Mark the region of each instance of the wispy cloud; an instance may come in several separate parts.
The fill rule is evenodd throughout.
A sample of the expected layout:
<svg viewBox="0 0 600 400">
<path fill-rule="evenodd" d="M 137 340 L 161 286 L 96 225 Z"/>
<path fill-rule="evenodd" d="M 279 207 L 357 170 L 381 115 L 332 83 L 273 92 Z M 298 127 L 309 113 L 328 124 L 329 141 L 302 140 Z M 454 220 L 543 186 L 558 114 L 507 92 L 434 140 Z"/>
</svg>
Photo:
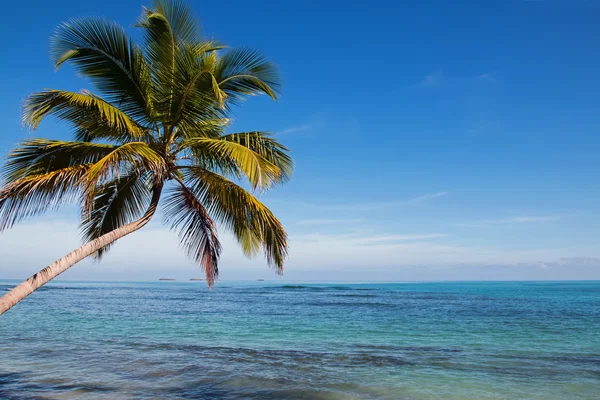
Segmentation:
<svg viewBox="0 0 600 400">
<path fill-rule="evenodd" d="M 342 205 L 338 207 L 338 209 L 353 210 L 361 211 L 372 210 L 378 209 L 411 205 L 421 203 L 430 200 L 446 196 L 448 195 L 448 192 L 443 191 L 443 192 L 432 193 L 423 195 L 408 199 L 396 201 L 384 202 L 377 202 L 358 204 Z"/>
<path fill-rule="evenodd" d="M 299 243 L 342 243 L 347 246 L 387 246 L 406 242 L 427 241 L 434 239 L 444 238 L 449 235 L 441 233 L 415 234 L 374 235 L 368 235 L 356 233 L 348 234 L 326 235 L 318 234 L 294 235 L 292 238 L 294 242 Z"/>
<path fill-rule="evenodd" d="M 565 216 L 554 215 L 549 216 L 522 216 L 512 217 L 501 219 L 484 220 L 476 221 L 465 223 L 457 224 L 458 226 L 469 227 L 486 227 L 491 225 L 506 224 L 520 224 L 533 223 L 550 222 L 558 220 Z"/>
<path fill-rule="evenodd" d="M 541 222 L 553 221 L 557 220 L 561 218 L 561 216 L 531 216 L 527 217 L 514 217 L 509 219 L 508 222 L 511 223 L 513 222 L 516 223 Z"/>
<path fill-rule="evenodd" d="M 433 233 L 431 234 L 419 234 L 399 235 L 379 236 L 375 236 L 357 239 L 361 245 L 366 245 L 381 244 L 398 242 L 411 241 L 427 240 L 447 237 L 447 234 L 437 233 Z"/>
<path fill-rule="evenodd" d="M 362 231 L 346 234 L 330 234 L 290 235 L 290 257 L 286 267 L 286 279 L 309 279 L 322 280 L 327 276 L 335 280 L 355 279 L 361 281 L 384 279 L 393 280 L 418 280 L 561 279 L 598 279 L 600 275 L 600 251 L 597 246 L 579 247 L 559 247 L 516 250 L 474 246 L 460 242 L 460 237 L 446 242 L 443 233 L 409 233 L 369 234 Z M 176 236 L 156 221 L 152 221 L 148 227 L 119 241 L 99 268 L 90 261 L 84 261 L 61 276 L 61 279 L 112 279 L 153 280 L 166 276 L 184 280 L 197 275 L 198 267 L 189 262 L 181 250 Z M 25 278 L 36 272 L 50 260 L 59 258 L 81 244 L 74 212 L 73 217 L 66 220 L 51 218 L 21 224 L 2 234 L 0 242 L 0 275 L 4 278 Z M 225 279 L 255 279 L 260 276 L 269 277 L 262 256 L 249 261 L 240 250 L 236 240 L 228 234 L 220 237 L 224 249 L 220 265 Z M 27 250 L 32 242 L 37 244 L 35 253 Z M 148 248 L 161 247 L 161 252 L 148 252 Z M 525 271 L 543 271 L 535 276 Z M 564 271 L 564 273 L 552 275 L 552 271 Z"/>
<path fill-rule="evenodd" d="M 488 73 L 483 73 L 475 77 L 474 79 L 480 81 L 486 81 L 492 83 L 496 83 L 497 81 L 496 73 L 494 72 L 486 72 Z"/>
<path fill-rule="evenodd" d="M 364 221 L 364 219 L 311 219 L 309 220 L 303 220 L 296 223 L 299 225 L 325 225 L 344 224 L 359 223 Z"/>
<path fill-rule="evenodd" d="M 287 134 L 299 132 L 309 130 L 315 127 L 314 126 L 313 124 L 303 124 L 305 125 L 300 125 L 287 128 L 279 132 L 279 134 Z"/>
<path fill-rule="evenodd" d="M 433 72 L 426 75 L 421 82 L 417 83 L 414 87 L 421 88 L 435 88 L 452 84 L 463 84 L 479 82 L 497 83 L 496 72 L 485 72 L 474 76 L 464 77 L 449 76 L 442 70 L 437 71 Z"/>
<path fill-rule="evenodd" d="M 395 204 L 405 204 L 403 205 L 418 203 L 427 200 L 442 197 L 448 195 L 448 192 L 442 191 L 444 192 L 439 192 L 420 196 L 410 199 L 402 201 Z"/>
<path fill-rule="evenodd" d="M 420 87 L 436 87 L 442 85 L 445 80 L 445 75 L 443 71 L 439 70 L 429 74 L 425 76 L 423 80 L 416 86 Z"/>
<path fill-rule="evenodd" d="M 373 202 L 349 204 L 328 204 L 298 203 L 312 208 L 316 208 L 326 210 L 361 211 L 367 211 L 393 207 L 399 207 L 422 203 L 434 199 L 446 196 L 450 193 L 443 191 L 441 192 L 431 193 L 407 199 L 387 202 Z"/>
</svg>

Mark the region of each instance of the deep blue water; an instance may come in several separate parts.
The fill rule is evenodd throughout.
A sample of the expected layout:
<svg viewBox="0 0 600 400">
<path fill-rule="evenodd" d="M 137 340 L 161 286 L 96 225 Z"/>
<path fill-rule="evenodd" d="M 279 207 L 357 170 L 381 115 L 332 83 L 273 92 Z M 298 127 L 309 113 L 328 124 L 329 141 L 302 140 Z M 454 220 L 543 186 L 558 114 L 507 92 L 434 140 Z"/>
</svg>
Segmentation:
<svg viewBox="0 0 600 400">
<path fill-rule="evenodd" d="M 600 282 L 343 284 L 221 283 L 209 291 L 202 282 L 96 283 L 64 282 L 50 283 L 0 318 L 0 399 L 42 398 L 55 399 L 137 399 L 141 398 L 230 399 L 600 399 Z M 13 286 L 14 282 L 0 281 L 0 292 Z"/>
</svg>

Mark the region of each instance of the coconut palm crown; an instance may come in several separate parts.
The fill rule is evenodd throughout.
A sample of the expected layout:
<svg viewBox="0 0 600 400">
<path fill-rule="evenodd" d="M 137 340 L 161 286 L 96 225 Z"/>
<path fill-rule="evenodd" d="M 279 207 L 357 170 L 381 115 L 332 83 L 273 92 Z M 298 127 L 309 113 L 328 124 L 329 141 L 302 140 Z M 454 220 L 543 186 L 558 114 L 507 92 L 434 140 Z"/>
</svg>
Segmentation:
<svg viewBox="0 0 600 400">
<path fill-rule="evenodd" d="M 247 255 L 254 255 L 262 249 L 269 263 L 281 274 L 287 251 L 287 236 L 280 222 L 253 194 L 289 179 L 293 166 L 288 150 L 266 132 L 225 133 L 233 107 L 248 96 L 267 95 L 276 100 L 280 82 L 276 67 L 256 51 L 248 48 L 231 49 L 201 36 L 196 20 L 188 7 L 176 0 L 156 0 L 144 10 L 136 25 L 142 32 L 142 45 L 135 44 L 118 24 L 99 18 L 73 19 L 60 25 L 51 39 L 51 57 L 57 69 L 67 62 L 95 85 L 96 93 L 46 90 L 32 94 L 24 102 L 23 124 L 35 129 L 46 116 L 53 116 L 70 124 L 74 129 L 74 141 L 30 139 L 23 142 L 9 154 L 3 170 L 4 185 L 0 192 L 0 231 L 9 228 L 16 222 L 67 203 L 81 202 L 81 228 L 85 242 L 91 243 L 75 262 L 89 255 L 101 257 L 115 240 L 140 228 L 153 216 L 162 194 L 161 211 L 165 220 L 178 233 L 182 247 L 205 270 L 207 283 L 212 286 L 217 278 L 221 246 L 217 235 L 216 222 L 231 231 Z"/>
</svg>

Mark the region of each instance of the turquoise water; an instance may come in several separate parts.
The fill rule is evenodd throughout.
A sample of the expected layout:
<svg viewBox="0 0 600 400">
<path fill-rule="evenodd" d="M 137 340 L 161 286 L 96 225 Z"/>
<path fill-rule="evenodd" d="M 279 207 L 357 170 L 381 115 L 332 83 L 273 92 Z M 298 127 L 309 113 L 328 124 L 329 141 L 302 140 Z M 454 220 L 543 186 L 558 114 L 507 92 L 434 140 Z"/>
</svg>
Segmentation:
<svg viewBox="0 0 600 400">
<path fill-rule="evenodd" d="M 93 398 L 118 399 L 160 398 L 216 399 L 600 399 L 600 282 L 504 283 L 337 284 L 221 283 L 210 292 L 202 282 L 108 283 L 58 282 L 46 286 L 0 318 L 0 399 L 42 398 L 55 399 Z M 0 281 L 0 291 L 13 286 L 15 282 Z"/>
</svg>

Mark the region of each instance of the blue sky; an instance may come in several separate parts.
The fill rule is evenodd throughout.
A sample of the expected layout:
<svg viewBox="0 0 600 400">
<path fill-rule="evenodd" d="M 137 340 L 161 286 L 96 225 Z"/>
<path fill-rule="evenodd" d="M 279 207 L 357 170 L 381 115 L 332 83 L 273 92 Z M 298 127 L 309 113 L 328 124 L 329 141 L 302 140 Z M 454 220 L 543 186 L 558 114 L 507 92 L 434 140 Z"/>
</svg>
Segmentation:
<svg viewBox="0 0 600 400">
<path fill-rule="evenodd" d="M 285 81 L 282 98 L 278 103 L 256 97 L 237 110 L 233 130 L 266 130 L 278 132 L 280 140 L 291 148 L 297 165 L 292 182 L 262 196 L 289 229 L 291 246 L 286 278 L 318 280 L 555 279 L 575 278 L 600 279 L 600 240 L 600 157 L 600 102 L 599 1 L 588 0 L 421 1 L 417 2 L 353 1 L 341 6 L 328 2 L 234 1 L 226 3 L 193 1 L 206 34 L 233 46 L 249 45 L 258 48 L 279 65 Z M 20 103 L 29 93 L 46 88 L 77 90 L 93 87 L 68 68 L 55 72 L 48 59 L 48 39 L 57 24 L 71 17 L 101 14 L 130 28 L 145 3 L 135 0 L 79 2 L 78 0 L 10 2 L 4 6 L 6 16 L 0 29 L 9 60 L 1 63 L 0 119 L 3 123 L 0 151 L 4 154 L 22 138 L 34 136 L 67 139 L 70 127 L 48 119 L 34 134 L 20 128 Z M 158 221 L 117 246 L 102 264 L 83 263 L 65 277 L 151 279 L 159 275 L 192 276 L 199 273 L 178 250 L 175 238 Z M 0 235 L 0 277 L 24 278 L 78 244 L 76 211 L 68 209 L 28 222 Z M 223 279 L 273 278 L 262 259 L 246 261 L 226 237 L 222 269 Z M 147 255 L 149 249 L 160 247 L 160 254 Z"/>
</svg>

